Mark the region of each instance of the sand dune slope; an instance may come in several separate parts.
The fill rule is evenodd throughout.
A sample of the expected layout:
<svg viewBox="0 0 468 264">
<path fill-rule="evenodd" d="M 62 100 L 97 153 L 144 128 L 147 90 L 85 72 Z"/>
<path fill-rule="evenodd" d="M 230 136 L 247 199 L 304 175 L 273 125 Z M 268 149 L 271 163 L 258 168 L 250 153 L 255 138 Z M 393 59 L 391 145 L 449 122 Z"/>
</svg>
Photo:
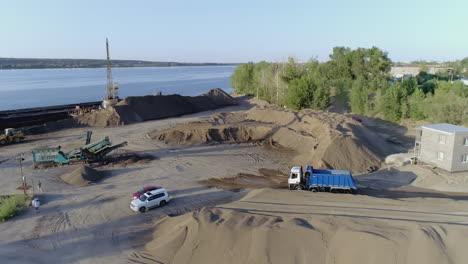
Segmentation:
<svg viewBox="0 0 468 264">
<path fill-rule="evenodd" d="M 381 138 L 371 132 L 359 123 L 343 115 L 320 111 L 307 110 L 295 111 L 269 106 L 257 107 L 245 112 L 237 113 L 219 113 L 204 121 L 185 124 L 160 131 L 149 132 L 149 137 L 155 139 L 171 143 L 182 144 L 196 144 L 214 142 L 235 143 L 261 142 L 271 146 L 295 151 L 297 155 L 291 156 L 290 165 L 305 164 L 312 164 L 316 167 L 324 168 L 345 169 L 350 170 L 354 173 L 366 172 L 368 168 L 375 166 L 379 167 L 384 157 L 392 151 L 392 147 Z"/>
<path fill-rule="evenodd" d="M 416 209 L 394 213 L 390 211 L 380 212 L 370 204 L 359 216 L 352 213 L 353 205 L 349 208 L 341 201 L 342 209 L 327 202 L 331 196 L 327 195 L 323 201 L 306 200 L 297 196 L 297 192 L 266 190 L 257 190 L 240 201 L 175 217 L 167 217 L 158 222 L 151 242 L 146 244 L 144 251 L 155 259 L 163 263 L 345 263 L 349 264 L 376 263 L 424 263 L 428 264 L 453 263 L 468 263 L 468 254 L 462 248 L 468 241 L 468 231 L 466 227 L 455 223 L 448 218 L 446 223 L 441 223 L 429 215 L 420 216 Z M 274 196 L 281 198 L 292 198 L 285 202 L 266 202 L 262 200 Z M 356 205 L 363 202 L 368 197 L 350 196 L 350 200 Z M 396 202 L 387 200 L 382 207 L 393 207 Z M 365 205 L 358 210 L 364 210 Z"/>
</svg>

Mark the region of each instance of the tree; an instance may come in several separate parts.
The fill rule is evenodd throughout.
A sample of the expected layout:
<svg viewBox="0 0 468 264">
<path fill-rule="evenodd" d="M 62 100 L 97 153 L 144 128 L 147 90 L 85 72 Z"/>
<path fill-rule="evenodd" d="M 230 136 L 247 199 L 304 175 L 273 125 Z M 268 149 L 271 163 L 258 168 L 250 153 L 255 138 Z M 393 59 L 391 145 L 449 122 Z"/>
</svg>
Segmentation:
<svg viewBox="0 0 468 264">
<path fill-rule="evenodd" d="M 368 87 L 366 81 L 363 77 L 359 78 L 353 82 L 350 94 L 350 105 L 352 112 L 356 113 L 357 114 L 364 114 L 368 112 L 369 110 L 369 103 L 368 98 L 369 92 Z"/>
<path fill-rule="evenodd" d="M 428 70 L 427 63 L 425 61 L 420 61 L 419 64 L 419 71 L 421 72 L 425 72 L 426 74 Z"/>
<path fill-rule="evenodd" d="M 401 83 L 401 88 L 405 90 L 407 95 L 411 95 L 415 90 L 418 86 L 416 78 L 405 78 L 407 79 L 403 79 Z"/>
<path fill-rule="evenodd" d="M 314 98 L 314 91 L 316 87 L 312 80 L 306 76 L 304 76 L 299 79 L 294 79 L 290 82 L 288 92 L 286 103 L 287 107 L 294 109 L 300 109 L 305 108 L 311 106 Z"/>
<path fill-rule="evenodd" d="M 289 56 L 288 61 L 288 62 L 283 69 L 283 73 L 281 75 L 281 79 L 287 84 L 288 84 L 294 80 L 299 79 L 301 78 L 304 72 L 304 71 L 303 67 L 302 67 L 295 62 L 294 58 L 290 57 Z"/>
<path fill-rule="evenodd" d="M 248 62 L 250 63 L 240 65 L 236 68 L 232 76 L 231 77 L 231 85 L 237 92 L 241 93 L 254 94 L 254 65 L 252 62 Z"/>
<path fill-rule="evenodd" d="M 383 107 L 384 120 L 385 119 L 392 122 L 399 122 L 402 116 L 401 109 L 402 94 L 401 90 L 402 91 L 400 83 L 396 83 L 388 88 L 384 96 Z"/>
<path fill-rule="evenodd" d="M 468 100 L 464 98 L 458 96 L 453 92 L 446 93 L 437 89 L 433 96 L 428 96 L 424 102 L 424 110 L 427 115 L 429 121 L 436 123 L 449 123 L 457 125 L 468 125 Z"/>
<path fill-rule="evenodd" d="M 418 88 L 416 88 L 416 89 L 409 99 L 410 112 L 410 116 L 412 120 L 422 120 L 426 117 L 425 114 L 423 107 L 424 107 L 424 103 L 425 95 L 422 89 Z"/>
</svg>

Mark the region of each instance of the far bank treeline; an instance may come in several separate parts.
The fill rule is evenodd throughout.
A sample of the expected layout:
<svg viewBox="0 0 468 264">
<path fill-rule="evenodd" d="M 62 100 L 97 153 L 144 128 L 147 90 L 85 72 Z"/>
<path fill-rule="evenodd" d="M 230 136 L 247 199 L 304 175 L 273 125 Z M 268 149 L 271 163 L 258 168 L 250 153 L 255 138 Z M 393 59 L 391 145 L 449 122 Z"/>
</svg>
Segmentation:
<svg viewBox="0 0 468 264">
<path fill-rule="evenodd" d="M 432 75 L 422 71 L 418 76 L 392 82 L 389 74 L 392 63 L 387 54 L 375 46 L 369 49 L 359 48 L 354 50 L 343 47 L 335 47 L 329 61 L 321 63 L 314 59 L 302 64 L 296 62 L 293 58 L 289 58 L 288 63 L 272 63 L 264 62 L 243 64 L 238 66 L 231 77 L 231 85 L 238 93 L 255 95 L 271 103 L 294 109 L 308 108 L 321 110 L 332 108 L 337 111 L 345 111 L 350 108 L 353 113 L 363 115 L 377 117 L 393 122 L 399 122 L 403 119 L 426 120 L 436 123 L 441 123 L 445 122 L 455 124 L 468 125 L 468 87 L 459 82 L 452 83 L 447 73 Z M 467 66 L 459 68 L 463 71 L 454 74 L 466 73 Z M 468 58 L 461 61 L 468 63 Z"/>
<path fill-rule="evenodd" d="M 107 66 L 107 60 L 89 59 L 45 59 L 23 58 L 0 58 L 0 69 L 34 69 L 57 68 L 99 68 Z M 236 65 L 238 64 L 209 63 L 191 63 L 169 62 L 139 61 L 141 60 L 111 60 L 111 64 L 113 68 L 118 67 L 163 67 L 186 66 L 213 66 Z"/>
</svg>

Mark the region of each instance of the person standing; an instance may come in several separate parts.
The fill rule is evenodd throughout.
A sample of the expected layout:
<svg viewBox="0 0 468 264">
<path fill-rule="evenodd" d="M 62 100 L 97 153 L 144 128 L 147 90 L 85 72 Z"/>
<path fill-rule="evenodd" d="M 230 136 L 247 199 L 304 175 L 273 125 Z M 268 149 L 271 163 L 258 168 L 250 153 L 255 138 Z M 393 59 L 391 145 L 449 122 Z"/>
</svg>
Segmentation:
<svg viewBox="0 0 468 264">
<path fill-rule="evenodd" d="M 43 192 L 41 187 L 42 185 L 41 181 L 39 180 L 37 184 L 38 188 L 38 190 L 42 193 Z"/>
<path fill-rule="evenodd" d="M 36 214 L 37 213 L 40 205 L 40 200 L 38 198 L 34 198 L 32 201 L 32 205 L 35 209 Z"/>
</svg>

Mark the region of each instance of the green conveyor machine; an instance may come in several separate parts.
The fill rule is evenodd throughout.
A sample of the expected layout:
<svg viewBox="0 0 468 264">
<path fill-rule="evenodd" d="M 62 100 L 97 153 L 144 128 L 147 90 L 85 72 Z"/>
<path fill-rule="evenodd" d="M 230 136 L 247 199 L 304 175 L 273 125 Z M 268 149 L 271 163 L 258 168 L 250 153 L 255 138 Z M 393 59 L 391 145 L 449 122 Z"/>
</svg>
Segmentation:
<svg viewBox="0 0 468 264">
<path fill-rule="evenodd" d="M 65 153 L 66 152 L 61 151 L 61 147 L 41 148 L 33 149 L 32 151 L 33 163 L 52 162 L 64 164 L 67 164 L 71 162 L 84 161 L 90 162 L 98 160 L 102 158 L 113 150 L 126 146 L 128 142 L 123 142 L 119 144 L 113 146 L 108 137 L 96 141 L 79 148 L 77 148 Z"/>
</svg>

